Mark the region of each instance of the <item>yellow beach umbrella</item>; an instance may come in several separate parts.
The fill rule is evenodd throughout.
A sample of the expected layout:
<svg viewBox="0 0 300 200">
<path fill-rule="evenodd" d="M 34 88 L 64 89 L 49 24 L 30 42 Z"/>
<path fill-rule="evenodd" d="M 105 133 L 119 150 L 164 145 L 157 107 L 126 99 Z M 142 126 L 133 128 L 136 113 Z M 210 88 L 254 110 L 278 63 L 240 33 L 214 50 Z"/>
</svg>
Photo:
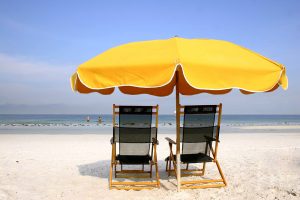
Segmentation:
<svg viewBox="0 0 300 200">
<path fill-rule="evenodd" d="M 257 92 L 269 92 L 275 90 L 281 85 L 283 89 L 287 89 L 288 83 L 285 67 L 278 63 L 260 55 L 248 49 L 226 41 L 206 39 L 187 39 L 176 37 L 165 40 L 158 40 L 135 42 L 119 46 L 108 50 L 80 65 L 71 78 L 72 89 L 81 93 L 86 93 L 97 92 L 103 94 L 111 94 L 117 87 L 122 93 L 129 94 L 148 94 L 158 96 L 166 96 L 172 93 L 176 85 L 176 99 L 177 147 L 176 152 L 179 165 L 180 161 L 179 117 L 179 94 L 190 95 L 201 93 L 222 94 L 228 93 L 234 88 L 239 89 L 242 93 L 247 94 Z M 180 181 L 180 166 L 177 173 L 178 179 Z M 180 189 L 180 183 L 177 188 Z"/>
<path fill-rule="evenodd" d="M 203 39 L 187 39 L 174 37 L 166 40 L 158 40 L 130 43 L 113 48 L 95 57 L 80 65 L 72 78 L 72 86 L 73 90 L 83 93 L 98 92 L 102 94 L 111 94 L 117 86 L 123 93 L 130 94 L 141 94 L 145 93 L 158 96 L 165 96 L 171 94 L 175 85 L 175 72 L 179 69 L 179 93 L 186 95 L 190 95 L 204 92 L 221 94 L 229 91 L 233 88 L 237 88 L 246 93 L 259 92 L 264 92 L 273 90 L 281 84 L 285 90 L 288 84 L 284 66 L 247 49 L 226 41 Z"/>
</svg>

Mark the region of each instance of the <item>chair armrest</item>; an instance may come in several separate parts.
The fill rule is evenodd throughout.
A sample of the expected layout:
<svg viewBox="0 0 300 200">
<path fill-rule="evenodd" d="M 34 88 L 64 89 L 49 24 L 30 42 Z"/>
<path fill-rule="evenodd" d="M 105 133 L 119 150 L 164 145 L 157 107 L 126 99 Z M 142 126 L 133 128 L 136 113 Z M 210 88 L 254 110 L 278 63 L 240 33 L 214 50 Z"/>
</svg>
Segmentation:
<svg viewBox="0 0 300 200">
<path fill-rule="evenodd" d="M 159 141 L 155 138 L 152 138 L 152 143 L 158 145 L 159 145 Z"/>
<path fill-rule="evenodd" d="M 115 143 L 113 139 L 113 136 L 110 140 L 110 143 L 113 144 Z"/>
<path fill-rule="evenodd" d="M 204 137 L 208 140 L 206 141 L 212 141 L 220 142 L 218 139 L 218 141 L 214 138 L 212 137 L 206 136 Z"/>
<path fill-rule="evenodd" d="M 175 144 L 176 146 L 176 142 L 175 142 L 171 139 L 168 137 L 164 138 L 171 144 Z"/>
</svg>

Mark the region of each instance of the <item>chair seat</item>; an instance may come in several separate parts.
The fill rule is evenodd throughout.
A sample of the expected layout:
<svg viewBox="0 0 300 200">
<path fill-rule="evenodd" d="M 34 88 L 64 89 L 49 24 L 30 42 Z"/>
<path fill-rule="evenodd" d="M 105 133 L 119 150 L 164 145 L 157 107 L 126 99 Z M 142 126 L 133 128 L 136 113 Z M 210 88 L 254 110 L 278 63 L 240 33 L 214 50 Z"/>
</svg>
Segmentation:
<svg viewBox="0 0 300 200">
<path fill-rule="evenodd" d="M 119 153 L 116 157 L 116 161 L 117 160 L 122 164 L 149 164 L 152 159 L 150 155 L 141 156 L 131 155 L 119 155 Z"/>
<path fill-rule="evenodd" d="M 213 157 L 212 159 L 211 157 L 201 153 L 197 154 L 182 154 L 180 155 L 181 159 L 181 162 L 186 163 L 198 163 L 207 162 L 211 162 L 213 161 Z M 170 156 L 169 156 L 164 160 L 166 161 L 170 160 Z M 174 159 L 176 160 L 176 155 L 174 155 Z"/>
</svg>

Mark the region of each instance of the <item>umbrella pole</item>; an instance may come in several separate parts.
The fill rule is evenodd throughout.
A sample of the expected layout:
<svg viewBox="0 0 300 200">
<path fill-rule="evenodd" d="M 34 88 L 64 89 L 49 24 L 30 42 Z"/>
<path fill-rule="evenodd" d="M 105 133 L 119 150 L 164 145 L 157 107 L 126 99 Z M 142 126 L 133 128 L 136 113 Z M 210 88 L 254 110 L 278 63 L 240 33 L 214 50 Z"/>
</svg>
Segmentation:
<svg viewBox="0 0 300 200">
<path fill-rule="evenodd" d="M 177 179 L 177 190 L 179 193 L 181 184 L 181 179 L 180 158 L 180 107 L 179 90 L 179 85 L 178 80 L 179 76 L 178 73 L 179 73 L 177 69 L 176 74 L 176 161 Z"/>
</svg>

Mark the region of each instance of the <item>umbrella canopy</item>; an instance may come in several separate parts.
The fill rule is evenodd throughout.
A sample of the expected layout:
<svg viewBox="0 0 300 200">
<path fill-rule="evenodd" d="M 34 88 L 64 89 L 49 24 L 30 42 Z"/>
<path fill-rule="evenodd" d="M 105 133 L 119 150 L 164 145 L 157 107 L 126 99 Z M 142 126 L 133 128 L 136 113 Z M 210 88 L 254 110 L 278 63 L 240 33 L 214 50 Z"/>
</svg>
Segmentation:
<svg viewBox="0 0 300 200">
<path fill-rule="evenodd" d="M 176 84 L 175 77 L 175 72 L 179 71 L 178 77 L 179 89 L 179 93 L 185 95 L 191 95 L 204 92 L 214 94 L 224 94 L 230 91 L 234 88 L 240 89 L 242 93 L 265 92 L 272 91 L 280 85 L 286 90 L 288 86 L 288 82 L 284 66 L 245 48 L 226 41 L 206 39 L 187 39 L 176 37 L 165 40 L 156 40 L 130 43 L 112 48 L 80 65 L 72 77 L 71 80 L 73 90 L 82 93 L 98 92 L 102 94 L 111 94 L 117 86 L 124 94 L 149 94 L 157 96 L 166 96 L 172 93 Z"/>
</svg>

